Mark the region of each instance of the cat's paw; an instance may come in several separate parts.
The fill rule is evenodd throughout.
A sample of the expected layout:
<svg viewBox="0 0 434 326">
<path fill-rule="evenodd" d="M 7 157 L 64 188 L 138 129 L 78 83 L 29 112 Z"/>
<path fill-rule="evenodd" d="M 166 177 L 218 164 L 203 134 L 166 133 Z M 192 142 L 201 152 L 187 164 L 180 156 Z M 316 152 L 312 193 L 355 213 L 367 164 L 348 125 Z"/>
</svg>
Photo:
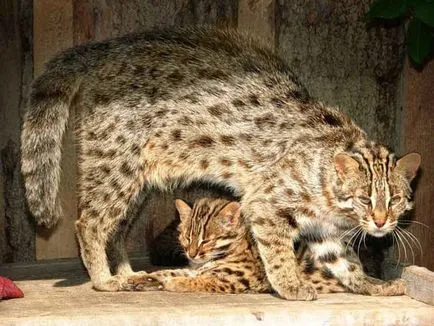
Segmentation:
<svg viewBox="0 0 434 326">
<path fill-rule="evenodd" d="M 123 277 L 116 275 L 106 280 L 99 282 L 97 282 L 93 284 L 93 288 L 98 291 L 109 292 L 114 292 L 121 291 L 123 290 L 122 285 L 123 281 Z"/>
<path fill-rule="evenodd" d="M 145 272 L 137 272 L 132 275 L 128 276 L 126 282 L 122 284 L 123 290 L 128 291 L 158 291 L 163 289 L 162 283 L 156 278 Z"/>
<path fill-rule="evenodd" d="M 406 294 L 407 287 L 406 282 L 402 279 L 398 279 L 387 282 L 383 286 L 383 290 L 385 292 L 381 295 L 390 296 L 395 296 L 402 295 Z"/>
<path fill-rule="evenodd" d="M 313 286 L 308 284 L 301 284 L 300 286 L 296 288 L 288 289 L 285 291 L 280 291 L 278 292 L 281 297 L 287 300 L 304 301 L 309 301 L 316 300 L 317 298 L 317 292 Z"/>
</svg>

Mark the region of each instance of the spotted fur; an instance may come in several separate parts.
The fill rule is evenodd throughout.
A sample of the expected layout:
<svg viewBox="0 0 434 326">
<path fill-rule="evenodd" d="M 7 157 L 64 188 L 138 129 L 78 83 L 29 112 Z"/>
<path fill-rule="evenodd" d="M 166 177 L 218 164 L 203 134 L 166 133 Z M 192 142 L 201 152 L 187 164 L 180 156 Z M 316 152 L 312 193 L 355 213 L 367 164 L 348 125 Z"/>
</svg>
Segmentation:
<svg viewBox="0 0 434 326">
<path fill-rule="evenodd" d="M 176 292 L 244 293 L 258 293 L 271 292 L 272 289 L 266 277 L 265 271 L 255 244 L 247 227 L 240 213 L 240 203 L 221 199 L 216 199 L 202 198 L 195 202 L 192 208 L 182 200 L 177 200 L 176 205 L 181 219 L 176 234 L 183 249 L 190 262 L 191 268 L 161 270 L 149 274 L 148 282 L 152 285 L 144 288 L 153 290 L 158 289 Z M 324 278 L 323 274 L 325 270 L 322 261 L 314 259 L 307 247 L 303 244 L 297 251 L 302 276 L 304 281 L 310 284 L 320 293 L 328 293 L 343 292 L 347 290 L 334 277 Z M 166 240 L 175 234 L 171 227 L 166 234 Z M 172 250 L 177 247 L 176 240 L 172 238 Z M 168 249 L 167 242 L 163 248 Z M 160 283 L 160 287 L 155 285 Z"/>
<path fill-rule="evenodd" d="M 77 47 L 66 51 L 49 62 L 43 74 L 34 81 L 23 123 L 22 143 L 22 167 L 29 207 L 39 224 L 54 225 L 61 215 L 58 197 L 62 138 L 72 105 L 77 112 L 78 186 L 79 217 L 76 226 L 83 261 L 96 289 L 104 291 L 134 290 L 140 288 L 143 276 L 132 272 L 123 243 L 137 209 L 152 187 L 169 190 L 175 185 L 186 185 L 194 181 L 204 181 L 228 186 L 241 197 L 241 208 L 254 236 L 270 284 L 281 297 L 290 300 L 311 300 L 316 298 L 316 289 L 304 282 L 297 268 L 294 241 L 304 236 L 322 240 L 310 246 L 314 255 L 320 256 L 330 251 L 340 258 L 335 262 L 325 262 L 330 272 L 355 293 L 385 294 L 362 273 L 350 272 L 351 264 L 341 256 L 344 247 L 340 239 L 344 232 L 357 226 L 377 237 L 393 230 L 400 215 L 411 207 L 411 190 L 409 185 L 419 167 L 420 157 L 413 153 L 398 160 L 387 148 L 368 139 L 365 133 L 344 114 L 311 98 L 286 64 L 265 47 L 233 32 L 201 29 L 146 32 Z M 108 246 L 115 248 L 111 255 L 117 264 L 114 276 L 110 272 L 106 251 Z"/>
</svg>

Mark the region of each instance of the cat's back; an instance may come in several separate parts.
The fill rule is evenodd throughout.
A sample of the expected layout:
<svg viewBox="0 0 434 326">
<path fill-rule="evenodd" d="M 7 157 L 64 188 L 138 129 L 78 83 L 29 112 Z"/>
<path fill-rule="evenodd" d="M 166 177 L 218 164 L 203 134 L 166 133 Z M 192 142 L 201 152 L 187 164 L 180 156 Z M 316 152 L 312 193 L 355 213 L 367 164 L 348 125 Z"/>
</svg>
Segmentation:
<svg viewBox="0 0 434 326">
<path fill-rule="evenodd" d="M 174 29 L 156 30 L 128 35 L 100 42 L 92 43 L 69 49 L 48 62 L 45 75 L 49 78 L 68 79 L 75 75 L 80 81 L 80 90 L 87 102 L 84 106 L 104 105 L 116 101 L 125 101 L 132 107 L 144 102 L 152 104 L 159 101 L 178 100 L 194 92 L 200 96 L 218 95 L 228 89 L 249 88 L 273 87 L 282 83 L 291 89 L 296 89 L 298 93 L 307 94 L 306 90 L 300 85 L 287 65 L 269 49 L 248 37 L 231 30 L 219 30 L 208 28 L 190 28 L 186 29 Z"/>
<path fill-rule="evenodd" d="M 222 67 L 232 68 L 231 73 L 268 72 L 278 72 L 293 76 L 288 66 L 265 45 L 247 35 L 228 29 L 221 30 L 209 28 L 184 28 L 182 29 L 163 29 L 131 34 L 98 42 L 94 42 L 74 47 L 62 52 L 47 63 L 47 70 L 74 66 L 83 73 L 91 73 L 94 68 L 111 63 L 115 65 L 122 63 L 139 64 L 143 67 L 151 66 L 157 62 L 166 67 L 175 62 L 180 66 L 189 65 L 213 64 L 215 66 L 225 63 Z"/>
</svg>

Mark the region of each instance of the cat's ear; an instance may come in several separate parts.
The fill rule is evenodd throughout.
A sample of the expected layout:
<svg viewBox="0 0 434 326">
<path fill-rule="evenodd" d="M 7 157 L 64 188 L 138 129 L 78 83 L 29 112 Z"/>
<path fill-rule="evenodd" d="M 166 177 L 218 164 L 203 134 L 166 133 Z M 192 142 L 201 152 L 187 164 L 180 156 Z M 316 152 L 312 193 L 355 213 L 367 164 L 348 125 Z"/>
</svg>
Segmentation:
<svg viewBox="0 0 434 326">
<path fill-rule="evenodd" d="M 239 223 L 241 212 L 241 207 L 239 203 L 237 202 L 230 202 L 220 211 L 219 215 L 221 216 L 222 220 L 222 224 L 225 226 L 229 226 L 236 225 Z"/>
<path fill-rule="evenodd" d="M 421 163 L 421 158 L 420 154 L 416 153 L 410 153 L 397 160 L 395 170 L 396 171 L 402 175 L 410 182 L 416 175 L 418 170 Z"/>
<path fill-rule="evenodd" d="M 178 210 L 181 221 L 182 222 L 186 220 L 190 215 L 192 210 L 190 206 L 182 200 L 180 199 L 176 199 L 175 202 L 176 209 Z"/>
<path fill-rule="evenodd" d="M 356 160 L 346 153 L 338 153 L 334 158 L 334 164 L 339 177 L 344 180 L 346 177 L 350 177 L 358 173 L 359 168 L 359 164 Z"/>
</svg>

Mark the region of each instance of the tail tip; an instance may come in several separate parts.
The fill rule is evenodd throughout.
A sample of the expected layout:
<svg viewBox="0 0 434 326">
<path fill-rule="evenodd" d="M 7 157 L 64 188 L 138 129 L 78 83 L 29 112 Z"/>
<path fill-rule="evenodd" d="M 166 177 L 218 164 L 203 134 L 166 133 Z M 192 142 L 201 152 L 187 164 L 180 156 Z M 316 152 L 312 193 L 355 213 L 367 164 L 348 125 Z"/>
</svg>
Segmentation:
<svg viewBox="0 0 434 326">
<path fill-rule="evenodd" d="M 61 208 L 57 210 L 52 212 L 45 211 L 34 215 L 37 225 L 45 227 L 50 229 L 55 227 L 59 222 L 62 218 L 62 213 Z"/>
</svg>

